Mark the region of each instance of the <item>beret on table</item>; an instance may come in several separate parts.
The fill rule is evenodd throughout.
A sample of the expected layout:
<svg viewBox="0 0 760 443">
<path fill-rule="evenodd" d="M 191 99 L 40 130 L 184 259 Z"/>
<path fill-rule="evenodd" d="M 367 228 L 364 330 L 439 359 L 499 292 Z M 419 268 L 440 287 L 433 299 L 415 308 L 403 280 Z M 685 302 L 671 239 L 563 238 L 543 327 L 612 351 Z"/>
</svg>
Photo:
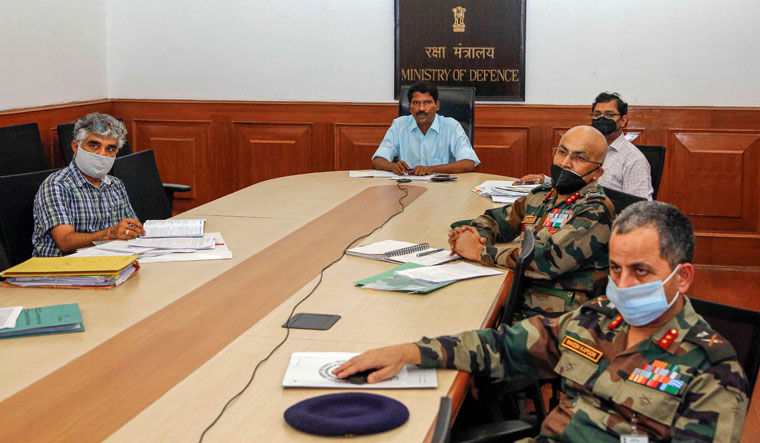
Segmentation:
<svg viewBox="0 0 760 443">
<path fill-rule="evenodd" d="M 353 392 L 347 393 L 329 394 L 311 398 L 297 403 L 286 410 L 283 417 L 290 425 L 299 430 L 307 433 L 326 436 L 361 435 L 378 433 L 393 429 L 405 423 L 409 416 L 409 411 L 403 404 L 394 399 L 379 395 Z"/>
</svg>

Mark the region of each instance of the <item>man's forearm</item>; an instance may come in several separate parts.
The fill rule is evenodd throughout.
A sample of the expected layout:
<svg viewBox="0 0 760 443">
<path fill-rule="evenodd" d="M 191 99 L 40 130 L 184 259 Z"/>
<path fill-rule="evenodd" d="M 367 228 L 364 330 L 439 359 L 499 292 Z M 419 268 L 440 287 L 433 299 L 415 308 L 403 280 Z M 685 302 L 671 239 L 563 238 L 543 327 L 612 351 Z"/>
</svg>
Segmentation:
<svg viewBox="0 0 760 443">
<path fill-rule="evenodd" d="M 372 159 L 372 163 L 373 169 L 391 171 L 393 170 L 393 163 L 390 162 L 386 159 L 382 157 L 376 157 Z"/>
<path fill-rule="evenodd" d="M 56 244 L 61 251 L 65 253 L 72 252 L 78 249 L 92 246 L 94 241 L 102 241 L 108 239 L 108 229 L 101 230 L 91 233 L 87 233 L 71 232 L 63 235 L 58 238 L 54 237 Z"/>
</svg>

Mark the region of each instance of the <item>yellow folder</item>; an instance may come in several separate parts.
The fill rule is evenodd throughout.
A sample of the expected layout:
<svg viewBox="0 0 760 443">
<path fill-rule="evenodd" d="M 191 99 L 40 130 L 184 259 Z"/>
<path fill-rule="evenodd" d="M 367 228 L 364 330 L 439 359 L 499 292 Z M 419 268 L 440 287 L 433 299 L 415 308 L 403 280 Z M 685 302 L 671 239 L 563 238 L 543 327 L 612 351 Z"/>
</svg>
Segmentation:
<svg viewBox="0 0 760 443">
<path fill-rule="evenodd" d="M 1 272 L 3 277 L 27 277 L 50 276 L 117 276 L 125 268 L 137 259 L 139 255 L 131 255 L 127 256 L 108 256 L 86 257 L 35 257 Z"/>
</svg>

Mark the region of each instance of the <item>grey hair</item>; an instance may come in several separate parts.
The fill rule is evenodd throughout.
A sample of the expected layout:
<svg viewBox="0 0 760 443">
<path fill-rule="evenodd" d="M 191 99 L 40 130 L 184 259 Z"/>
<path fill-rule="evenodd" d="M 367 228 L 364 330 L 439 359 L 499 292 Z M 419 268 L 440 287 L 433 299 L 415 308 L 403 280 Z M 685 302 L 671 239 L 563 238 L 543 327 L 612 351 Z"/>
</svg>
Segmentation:
<svg viewBox="0 0 760 443">
<path fill-rule="evenodd" d="M 657 230 L 659 237 L 659 249 L 660 257 L 666 259 L 673 270 L 679 263 L 692 263 L 695 240 L 693 227 L 687 216 L 674 206 L 665 203 L 654 201 L 641 201 L 628 206 L 616 219 L 613 225 L 612 233 L 625 234 L 635 229 L 643 227 L 652 227 Z"/>
<path fill-rule="evenodd" d="M 86 139 L 88 134 L 93 134 L 100 137 L 109 138 L 116 138 L 118 150 L 122 148 L 126 142 L 126 136 L 127 132 L 124 124 L 119 120 L 107 114 L 95 113 L 90 113 L 76 121 L 74 126 L 73 137 L 79 144 Z"/>
</svg>

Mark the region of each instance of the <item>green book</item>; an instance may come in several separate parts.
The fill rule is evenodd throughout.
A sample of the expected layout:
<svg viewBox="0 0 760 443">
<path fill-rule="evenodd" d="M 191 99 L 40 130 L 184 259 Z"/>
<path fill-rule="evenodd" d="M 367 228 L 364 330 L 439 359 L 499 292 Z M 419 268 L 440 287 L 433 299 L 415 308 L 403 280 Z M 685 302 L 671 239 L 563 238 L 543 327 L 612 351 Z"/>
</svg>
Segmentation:
<svg viewBox="0 0 760 443">
<path fill-rule="evenodd" d="M 15 328 L 0 329 L 0 338 L 8 338 L 32 335 L 74 332 L 79 332 L 84 331 L 84 328 L 79 307 L 77 303 L 66 304 L 34 308 L 24 309 L 19 316 Z"/>
<path fill-rule="evenodd" d="M 422 265 L 409 262 L 396 267 L 388 271 L 355 282 L 355 285 L 371 289 L 385 290 L 412 293 L 428 293 L 453 283 L 453 281 L 438 283 L 433 283 L 414 279 L 400 275 L 395 275 L 395 272 L 407 269 L 422 267 Z"/>
</svg>

